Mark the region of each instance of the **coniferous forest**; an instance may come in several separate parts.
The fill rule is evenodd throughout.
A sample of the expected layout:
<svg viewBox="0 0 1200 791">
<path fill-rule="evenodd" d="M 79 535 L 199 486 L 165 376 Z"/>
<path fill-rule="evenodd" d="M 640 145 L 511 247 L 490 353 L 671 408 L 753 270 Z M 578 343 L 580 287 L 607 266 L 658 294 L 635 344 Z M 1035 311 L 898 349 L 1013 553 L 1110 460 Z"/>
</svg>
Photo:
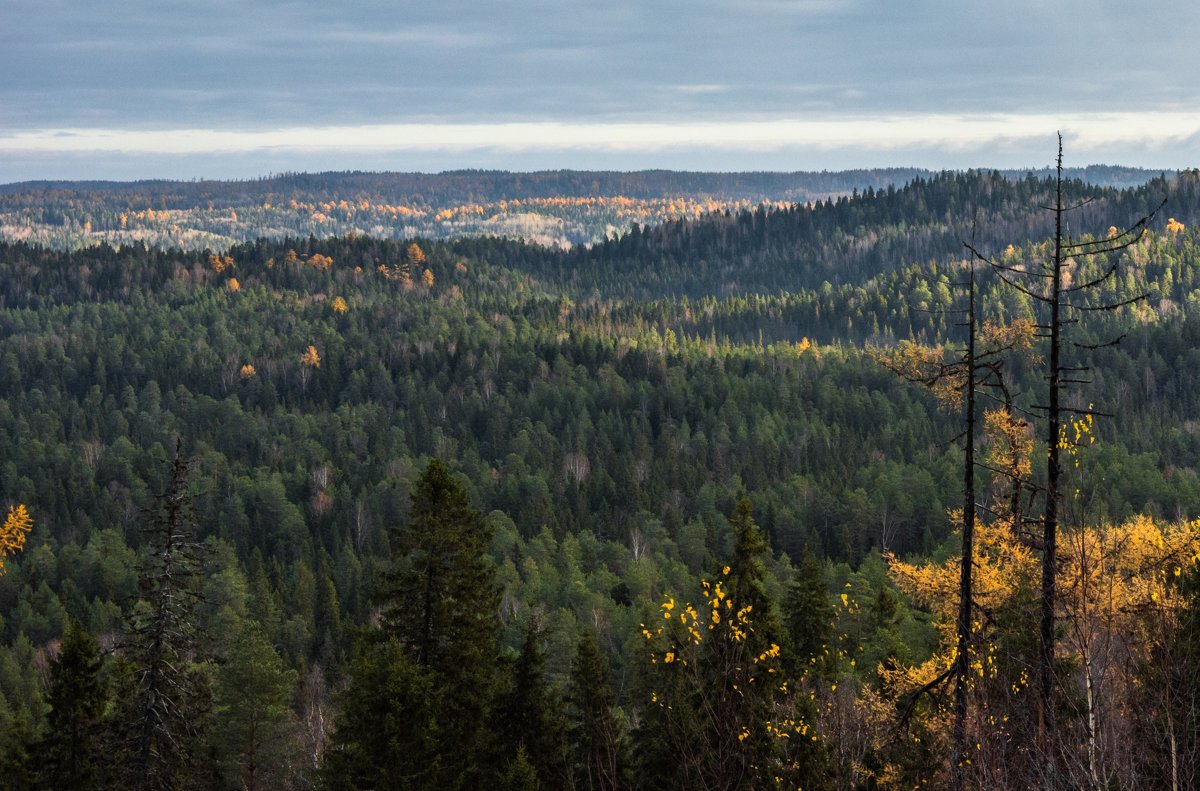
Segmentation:
<svg viewBox="0 0 1200 791">
<path fill-rule="evenodd" d="M 1115 186 L 1051 174 L 899 173 L 836 196 L 666 215 L 566 247 L 488 235 L 275 235 L 209 247 L 0 243 L 0 491 L 8 517 L 0 533 L 0 778 L 12 789 L 1024 789 L 1198 789 L 1200 773 L 1200 171 Z M 519 200 L 519 183 L 494 175 L 475 200 Z M 44 219 L 62 208 L 22 194 L 0 204 Z M 329 201 L 328 185 L 298 176 L 288 178 Z M 183 198 L 211 202 L 202 183 Z"/>
</svg>

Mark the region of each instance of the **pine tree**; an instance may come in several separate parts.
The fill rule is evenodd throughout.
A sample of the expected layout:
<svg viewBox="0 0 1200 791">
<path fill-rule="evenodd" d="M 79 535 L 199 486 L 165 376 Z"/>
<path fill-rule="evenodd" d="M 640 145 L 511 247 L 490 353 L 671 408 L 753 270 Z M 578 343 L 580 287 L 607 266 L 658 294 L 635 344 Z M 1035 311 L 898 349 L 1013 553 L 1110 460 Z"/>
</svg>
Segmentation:
<svg viewBox="0 0 1200 791">
<path fill-rule="evenodd" d="M 291 750 L 290 730 L 294 719 L 289 703 L 297 678 L 296 670 L 284 670 L 279 655 L 263 635 L 257 623 L 245 620 L 232 641 L 229 655 L 217 672 L 214 688 L 212 740 L 225 775 L 234 781 L 234 785 L 247 791 L 277 786 L 287 766 Z"/>
</svg>

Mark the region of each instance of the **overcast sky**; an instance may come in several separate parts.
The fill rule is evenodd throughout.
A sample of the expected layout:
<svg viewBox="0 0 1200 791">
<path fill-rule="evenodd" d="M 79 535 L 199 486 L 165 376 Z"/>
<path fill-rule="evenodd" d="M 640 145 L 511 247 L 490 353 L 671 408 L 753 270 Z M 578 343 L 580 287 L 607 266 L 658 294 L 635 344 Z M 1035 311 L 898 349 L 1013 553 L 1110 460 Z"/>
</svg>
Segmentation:
<svg viewBox="0 0 1200 791">
<path fill-rule="evenodd" d="M 648 168 L 809 170 L 892 165 L 929 167 L 1042 166 L 1052 160 L 1055 129 L 1066 133 L 1068 164 L 1126 164 L 1170 169 L 1200 165 L 1200 15 L 1192 4 L 1174 0 L 789 0 L 352 0 L 123 0 L 0 0 L 0 182 L 37 178 L 249 177 L 288 170 L 507 168 Z"/>
</svg>

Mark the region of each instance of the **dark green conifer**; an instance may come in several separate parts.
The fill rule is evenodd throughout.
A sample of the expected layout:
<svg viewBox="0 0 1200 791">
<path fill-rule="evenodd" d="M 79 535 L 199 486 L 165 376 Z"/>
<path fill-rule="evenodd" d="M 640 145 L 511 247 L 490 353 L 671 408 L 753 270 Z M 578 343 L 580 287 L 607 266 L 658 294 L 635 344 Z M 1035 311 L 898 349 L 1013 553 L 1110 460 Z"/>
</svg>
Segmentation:
<svg viewBox="0 0 1200 791">
<path fill-rule="evenodd" d="M 171 791 L 193 785 L 203 727 L 212 699 L 207 677 L 195 663 L 197 642 L 194 609 L 198 595 L 198 575 L 201 547 L 196 543 L 194 518 L 188 486 L 189 463 L 178 444 L 167 490 L 161 497 L 147 524 L 148 550 L 138 576 L 142 599 L 130 611 L 125 653 L 130 666 L 133 689 L 119 700 L 124 708 L 119 720 L 124 751 L 119 763 L 127 787 L 138 790 Z"/>
<path fill-rule="evenodd" d="M 466 492 L 441 461 L 434 459 L 415 483 L 409 526 L 397 532 L 397 547 L 393 567 L 386 577 L 382 598 L 385 632 L 396 638 L 417 666 L 430 675 L 440 701 L 438 739 L 440 782 L 448 788 L 478 785 L 490 747 L 487 726 L 496 679 L 500 597 L 494 565 L 487 553 L 492 532 L 470 503 Z"/>
<path fill-rule="evenodd" d="M 102 743 L 105 710 L 108 703 L 108 686 L 102 673 L 103 659 L 98 642 L 79 624 L 72 621 L 63 639 L 59 653 L 51 662 L 47 702 L 51 707 L 47 717 L 47 730 L 37 748 L 41 763 L 39 770 L 44 787 L 80 789 L 100 787 L 106 782 L 107 756 Z"/>
<path fill-rule="evenodd" d="M 578 643 L 573 660 L 568 692 L 568 698 L 576 787 L 590 791 L 609 791 L 620 788 L 624 762 L 621 754 L 622 736 L 615 714 L 615 698 L 610 683 L 608 663 L 590 631 L 585 630 Z"/>
<path fill-rule="evenodd" d="M 535 617 L 526 627 L 521 653 L 512 667 L 508 688 L 498 697 L 494 717 L 497 745 L 502 756 L 512 755 L 521 750 L 544 787 L 563 787 L 569 784 L 569 772 L 567 768 L 567 728 L 564 713 L 555 693 L 546 682 L 542 631 Z"/>
<path fill-rule="evenodd" d="M 517 750 L 513 758 L 509 763 L 501 780 L 501 787 L 503 791 L 540 791 L 543 787 L 538 778 L 538 772 L 528 758 L 525 748 L 521 746 Z"/>
<path fill-rule="evenodd" d="M 407 652 L 397 639 L 392 639 L 369 645 L 351 665 L 350 680 L 330 746 L 326 752 L 322 774 L 323 786 L 331 791 L 366 791 L 376 789 L 440 789 L 439 779 L 447 769 L 441 762 L 456 760 L 453 755 L 439 753 L 438 735 L 439 700 L 432 674 L 409 659 Z"/>
<path fill-rule="evenodd" d="M 813 554 L 805 550 L 784 602 L 784 618 L 790 651 L 789 663 L 793 670 L 811 666 L 822 668 L 826 666 L 827 649 L 832 635 L 832 616 L 828 592 L 822 567 Z"/>
<path fill-rule="evenodd" d="M 215 676 L 212 740 L 222 772 L 236 787 L 250 791 L 277 786 L 284 775 L 292 750 L 290 727 L 294 717 L 289 705 L 297 677 L 296 670 L 285 670 L 277 652 L 265 638 L 257 622 L 243 621 L 230 645 L 229 654 Z"/>
</svg>

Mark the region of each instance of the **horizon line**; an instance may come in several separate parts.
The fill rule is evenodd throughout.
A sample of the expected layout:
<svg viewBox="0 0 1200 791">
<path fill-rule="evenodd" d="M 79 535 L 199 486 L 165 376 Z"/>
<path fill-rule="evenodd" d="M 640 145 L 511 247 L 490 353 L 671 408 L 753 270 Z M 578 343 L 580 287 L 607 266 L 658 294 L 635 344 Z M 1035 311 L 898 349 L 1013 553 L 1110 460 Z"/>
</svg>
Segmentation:
<svg viewBox="0 0 1200 791">
<path fill-rule="evenodd" d="M 428 122 L 354 125 L 290 126 L 270 128 L 206 128 L 184 127 L 156 129 L 89 127 L 0 130 L 0 152 L 11 154 L 89 153 L 183 155 L 297 151 L 375 153 L 394 151 L 446 152 L 493 151 L 517 153 L 535 151 L 591 151 L 645 153 L 683 149 L 756 151 L 864 149 L 879 152 L 935 147 L 962 153 L 990 148 L 1011 149 L 1062 132 L 1069 147 L 1076 152 L 1116 146 L 1151 148 L 1195 145 L 1200 139 L 1200 112 L 1183 110 L 1092 114 L 1003 113 L 991 114 L 897 114 L 856 117 L 749 119 L 732 120 Z"/>
</svg>

